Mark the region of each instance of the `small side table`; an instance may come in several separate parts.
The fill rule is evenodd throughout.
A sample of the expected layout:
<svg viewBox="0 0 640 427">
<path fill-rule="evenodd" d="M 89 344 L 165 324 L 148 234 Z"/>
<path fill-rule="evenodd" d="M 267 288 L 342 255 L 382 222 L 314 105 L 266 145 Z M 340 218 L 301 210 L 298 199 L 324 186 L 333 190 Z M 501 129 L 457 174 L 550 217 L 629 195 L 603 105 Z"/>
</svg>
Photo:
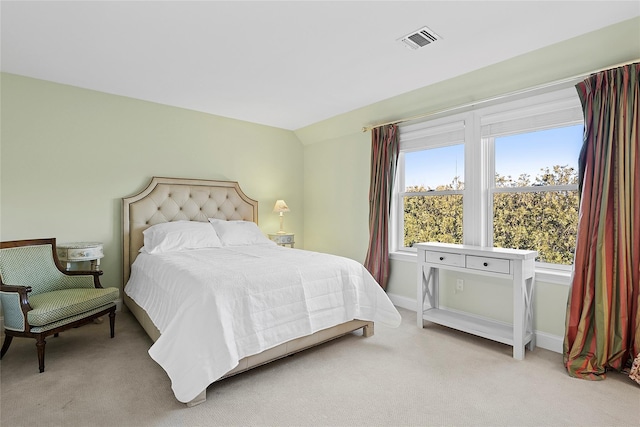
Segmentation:
<svg viewBox="0 0 640 427">
<path fill-rule="evenodd" d="M 103 250 L 103 244 L 99 242 L 74 242 L 70 243 L 64 243 L 55 245 L 58 257 L 61 262 L 66 263 L 66 269 L 69 270 L 72 262 L 76 262 L 91 261 L 91 269 L 96 271 L 100 269 L 100 259 L 104 257 Z"/>
<path fill-rule="evenodd" d="M 292 248 L 294 247 L 294 233 L 270 233 L 268 235 L 269 239 L 275 242 L 280 246 L 288 246 Z"/>
</svg>

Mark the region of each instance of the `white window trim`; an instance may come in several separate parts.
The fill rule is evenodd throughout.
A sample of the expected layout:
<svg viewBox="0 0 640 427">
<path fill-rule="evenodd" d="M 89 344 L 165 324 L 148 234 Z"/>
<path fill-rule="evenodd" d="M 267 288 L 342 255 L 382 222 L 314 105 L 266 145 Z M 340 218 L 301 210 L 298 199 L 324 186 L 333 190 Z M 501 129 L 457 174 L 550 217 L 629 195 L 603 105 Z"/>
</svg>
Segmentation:
<svg viewBox="0 0 640 427">
<path fill-rule="evenodd" d="M 537 130 L 574 124 L 582 123 L 582 113 L 579 99 L 573 87 L 569 86 L 552 92 L 526 97 L 515 97 L 492 105 L 475 108 L 471 107 L 465 112 L 443 116 L 399 126 L 400 152 L 391 209 L 390 236 L 390 259 L 416 262 L 416 249 L 402 247 L 404 223 L 402 196 L 408 194 L 400 191 L 404 187 L 404 152 L 456 144 L 441 141 L 426 145 L 424 139 L 447 130 L 455 129 L 456 124 L 464 122 L 464 154 L 465 162 L 464 171 L 465 187 L 463 191 L 463 243 L 468 245 L 489 246 L 492 242 L 491 230 L 492 219 L 490 198 L 493 190 L 493 181 L 488 171 L 495 170 L 493 148 L 483 131 L 487 132 L 487 126 L 508 122 L 503 133 L 496 133 L 490 136 L 527 132 L 527 126 L 518 127 L 518 120 L 537 115 L 542 120 L 530 130 Z M 536 263 L 537 280 L 568 285 L 570 281 L 572 266 L 565 266 L 556 264 Z M 512 191 L 555 191 L 573 189 L 568 186 L 551 186 L 543 188 L 519 189 Z M 509 127 L 515 123 L 516 131 L 509 132 Z M 499 191 L 511 191 L 506 188 Z M 474 162 L 469 159 L 480 159 Z"/>
<path fill-rule="evenodd" d="M 403 241 L 404 219 L 403 212 L 404 208 L 403 199 L 404 195 L 411 194 L 400 190 L 406 188 L 404 180 L 405 172 L 404 153 L 413 151 L 422 150 L 426 145 L 430 148 L 437 148 L 460 144 L 468 139 L 468 125 L 466 121 L 470 118 L 467 112 L 451 115 L 438 119 L 430 120 L 428 126 L 421 122 L 400 127 L 400 151 L 394 184 L 393 196 L 391 202 L 391 219 L 389 229 L 389 253 L 411 255 L 416 253 L 416 248 L 407 248 L 398 244 Z M 457 194 L 463 193 L 463 202 L 467 191 L 465 182 L 465 189 L 461 191 L 456 191 Z M 467 154 L 465 143 L 465 157 Z M 436 195 L 434 191 L 429 195 Z M 443 138 L 439 136 L 450 136 Z M 445 192 L 437 192 L 443 194 Z"/>
</svg>

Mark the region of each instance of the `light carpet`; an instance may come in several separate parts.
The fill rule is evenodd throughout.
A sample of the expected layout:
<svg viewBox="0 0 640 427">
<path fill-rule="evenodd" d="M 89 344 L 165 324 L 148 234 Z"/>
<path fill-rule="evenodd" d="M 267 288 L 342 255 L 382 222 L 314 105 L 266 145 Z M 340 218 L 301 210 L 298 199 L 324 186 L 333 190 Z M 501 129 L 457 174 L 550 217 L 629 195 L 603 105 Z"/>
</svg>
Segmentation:
<svg viewBox="0 0 640 427">
<path fill-rule="evenodd" d="M 562 355 L 542 349 L 527 352 L 524 361 L 513 360 L 511 347 L 429 323 L 425 329 L 416 328 L 414 312 L 400 309 L 404 321 L 397 330 L 377 325 L 373 337 L 365 338 L 355 333 L 298 354 L 211 385 L 205 403 L 190 409 L 174 399 L 166 373 L 147 355 L 150 340 L 129 312 L 118 312 L 115 339 L 109 339 L 108 322 L 87 325 L 47 339 L 45 373 L 38 373 L 35 340 L 16 338 L 0 365 L 0 423 L 2 427 L 25 426 L 640 426 L 640 388 L 625 375 L 612 372 L 605 381 L 593 382 L 570 378 L 562 367 Z"/>
</svg>

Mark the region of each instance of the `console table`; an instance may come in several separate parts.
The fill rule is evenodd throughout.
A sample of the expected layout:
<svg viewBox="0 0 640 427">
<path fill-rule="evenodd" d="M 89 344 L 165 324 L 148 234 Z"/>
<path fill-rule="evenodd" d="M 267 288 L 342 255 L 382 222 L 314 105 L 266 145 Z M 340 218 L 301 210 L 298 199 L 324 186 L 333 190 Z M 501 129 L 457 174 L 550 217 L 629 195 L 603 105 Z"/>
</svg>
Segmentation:
<svg viewBox="0 0 640 427">
<path fill-rule="evenodd" d="M 532 302 L 534 291 L 534 262 L 538 252 L 534 251 L 427 242 L 415 244 L 418 256 L 417 323 L 419 328 L 423 328 L 425 320 L 513 346 L 513 358 L 520 360 L 524 359 L 525 345 L 532 351 L 535 347 L 535 338 L 533 330 L 533 317 Z M 510 279 L 513 284 L 513 327 L 494 321 L 444 309 L 439 307 L 439 270 L 447 270 Z M 426 298 L 429 304 L 425 307 Z"/>
</svg>

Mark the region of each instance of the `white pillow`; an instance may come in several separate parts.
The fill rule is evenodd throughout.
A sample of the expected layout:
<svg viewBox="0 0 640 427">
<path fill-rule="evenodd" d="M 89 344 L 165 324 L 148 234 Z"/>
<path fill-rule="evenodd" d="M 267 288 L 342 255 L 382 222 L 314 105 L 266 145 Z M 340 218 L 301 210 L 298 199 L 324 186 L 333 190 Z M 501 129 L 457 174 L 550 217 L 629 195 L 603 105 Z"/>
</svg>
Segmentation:
<svg viewBox="0 0 640 427">
<path fill-rule="evenodd" d="M 209 221 L 212 225 L 224 246 L 239 246 L 265 244 L 276 244 L 265 236 L 254 222 L 238 220 L 227 221 L 213 218 L 209 218 Z"/>
<path fill-rule="evenodd" d="M 173 221 L 154 225 L 144 230 L 144 246 L 140 251 L 152 254 L 158 253 L 179 251 L 195 249 L 222 247 L 220 240 L 211 224 L 207 222 L 191 221 Z"/>
</svg>

